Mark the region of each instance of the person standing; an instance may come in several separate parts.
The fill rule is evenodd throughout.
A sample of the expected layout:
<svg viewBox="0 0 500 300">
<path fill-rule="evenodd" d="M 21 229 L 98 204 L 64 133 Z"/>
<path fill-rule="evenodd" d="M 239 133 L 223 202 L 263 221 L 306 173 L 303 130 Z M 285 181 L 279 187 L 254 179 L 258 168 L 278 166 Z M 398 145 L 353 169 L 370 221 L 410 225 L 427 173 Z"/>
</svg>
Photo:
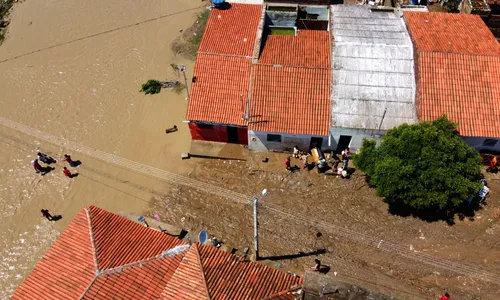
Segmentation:
<svg viewBox="0 0 500 300">
<path fill-rule="evenodd" d="M 40 164 L 39 165 L 38 159 L 36 159 L 32 161 L 33 168 L 34 168 L 36 173 L 42 173 L 43 176 L 44 170 Z"/>
<path fill-rule="evenodd" d="M 49 212 L 47 209 L 42 209 L 41 212 L 43 217 L 47 218 L 49 221 L 53 221 L 53 217 Z"/>
<path fill-rule="evenodd" d="M 70 179 L 72 175 L 70 171 L 65 167 L 63 168 L 63 172 L 66 177 L 70 177 Z"/>
<path fill-rule="evenodd" d="M 67 154 L 64 154 L 64 161 L 65 161 L 72 167 L 77 167 L 82 163 L 78 160 L 76 161 L 72 160 L 71 156 Z"/>
<path fill-rule="evenodd" d="M 314 271 L 320 271 L 321 265 L 321 261 L 318 259 L 313 260 L 315 261 L 315 265 L 312 267 L 310 268 Z"/>
<path fill-rule="evenodd" d="M 290 171 L 291 167 L 291 162 L 290 157 L 287 157 L 284 163 L 286 167 L 286 170 L 289 171 Z"/>
<path fill-rule="evenodd" d="M 299 157 L 299 152 L 300 152 L 296 144 L 293 149 L 293 157 L 298 159 Z"/>
<path fill-rule="evenodd" d="M 448 292 L 444 292 L 446 293 L 438 300 L 451 300 L 450 296 Z"/>
</svg>

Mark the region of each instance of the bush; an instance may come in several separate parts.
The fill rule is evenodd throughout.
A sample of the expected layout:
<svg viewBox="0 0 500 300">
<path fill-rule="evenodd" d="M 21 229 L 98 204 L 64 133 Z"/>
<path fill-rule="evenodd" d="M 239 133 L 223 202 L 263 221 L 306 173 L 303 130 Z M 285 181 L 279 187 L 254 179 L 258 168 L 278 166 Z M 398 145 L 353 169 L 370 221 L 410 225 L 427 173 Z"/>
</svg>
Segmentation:
<svg viewBox="0 0 500 300">
<path fill-rule="evenodd" d="M 147 82 L 142 85 L 142 90 L 141 88 L 140 92 L 144 92 L 147 96 L 147 94 L 155 94 L 160 93 L 162 86 L 161 82 L 157 80 L 148 80 Z"/>
<path fill-rule="evenodd" d="M 446 209 L 458 207 L 465 202 L 467 198 L 477 192 L 480 188 L 481 159 L 479 153 L 468 145 L 461 139 L 456 130 L 456 126 L 444 116 L 434 121 L 410 125 L 405 124 L 389 130 L 383 138 L 381 144 L 377 147 L 375 141 L 364 140 L 359 154 L 354 157 L 354 163 L 370 177 L 370 184 L 376 187 L 377 195 L 383 197 L 391 204 L 408 207 L 418 210 L 436 209 L 442 211 Z"/>
</svg>

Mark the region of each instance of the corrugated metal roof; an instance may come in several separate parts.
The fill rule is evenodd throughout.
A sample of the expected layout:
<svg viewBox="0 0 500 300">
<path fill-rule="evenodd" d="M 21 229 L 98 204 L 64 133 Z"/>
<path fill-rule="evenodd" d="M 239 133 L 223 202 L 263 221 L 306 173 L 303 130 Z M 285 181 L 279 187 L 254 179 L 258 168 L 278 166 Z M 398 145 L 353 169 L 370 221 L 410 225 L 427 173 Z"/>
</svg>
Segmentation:
<svg viewBox="0 0 500 300">
<path fill-rule="evenodd" d="M 403 22 L 395 13 L 382 11 L 372 12 L 369 7 L 353 5 L 335 5 L 331 7 L 332 13 L 332 27 L 335 40 L 332 57 L 333 65 L 332 98 L 332 127 L 354 128 L 361 129 L 378 129 L 385 110 L 387 110 L 381 129 L 386 130 L 404 123 L 416 123 L 415 98 L 415 87 L 412 44 Z"/>
<path fill-rule="evenodd" d="M 206 53 L 226 55 L 231 55 L 247 57 L 252 57 L 254 48 L 255 41 L 257 36 L 257 29 L 261 18 L 262 10 L 262 5 L 243 4 L 231 3 L 230 9 L 212 9 L 202 40 L 197 53 Z"/>
<path fill-rule="evenodd" d="M 162 298 L 181 299 L 206 299 L 208 294 L 212 299 L 258 299 L 274 295 L 291 295 L 294 290 L 301 287 L 302 278 L 254 262 L 240 262 L 236 256 L 211 246 L 195 245 L 189 246 L 185 242 L 156 230 L 144 226 L 98 208 L 92 206 L 81 211 L 73 220 L 23 283 L 13 295 L 13 299 L 154 299 Z M 166 251 L 177 247 L 182 247 L 177 251 Z M 96 262 L 100 265 L 101 269 L 97 269 Z"/>
<path fill-rule="evenodd" d="M 500 44 L 486 25 L 479 15 L 459 14 L 432 12 L 404 12 L 404 16 L 411 36 L 417 50 L 420 51 L 433 51 L 488 55 L 500 55 Z"/>
<path fill-rule="evenodd" d="M 500 56 L 486 56 L 449 53 L 420 52 L 418 59 L 419 76 L 418 103 L 419 117 L 423 120 L 433 120 L 444 114 L 451 120 L 457 123 L 460 134 L 464 136 L 477 136 L 495 138 L 500 138 Z"/>
</svg>

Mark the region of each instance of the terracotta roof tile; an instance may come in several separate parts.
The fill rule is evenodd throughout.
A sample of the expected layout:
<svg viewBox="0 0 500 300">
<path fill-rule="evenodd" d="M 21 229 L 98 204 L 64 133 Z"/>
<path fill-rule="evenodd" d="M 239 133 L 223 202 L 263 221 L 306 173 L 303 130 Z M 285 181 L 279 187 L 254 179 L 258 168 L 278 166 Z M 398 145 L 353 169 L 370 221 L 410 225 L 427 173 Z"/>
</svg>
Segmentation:
<svg viewBox="0 0 500 300">
<path fill-rule="evenodd" d="M 405 11 L 404 16 L 411 36 L 417 50 L 422 51 L 432 51 L 449 52 L 469 54 L 496 55 L 500 55 L 500 45 L 486 25 L 478 15 L 444 13 L 434 12 L 413 12 Z"/>
<path fill-rule="evenodd" d="M 99 270 L 112 268 L 133 262 L 154 257 L 158 255 L 163 251 L 185 243 L 175 238 L 165 238 L 165 234 L 155 230 L 145 230 L 144 226 L 133 222 L 128 226 L 125 232 L 122 226 L 125 223 L 129 224 L 129 221 L 122 217 L 108 212 L 96 207 L 90 207 L 89 212 L 91 216 L 93 234 Z M 141 245 L 147 245 L 147 247 L 137 247 Z"/>
<path fill-rule="evenodd" d="M 420 52 L 418 56 L 418 110 L 419 118 L 423 120 L 433 120 L 445 113 L 451 121 L 458 123 L 458 129 L 463 136 L 476 136 L 496 138 L 500 138 L 500 57 L 443 53 Z"/>
<path fill-rule="evenodd" d="M 176 269 L 180 264 L 183 256 L 179 254 L 172 257 L 167 257 L 153 260 L 122 269 L 124 270 L 119 269 L 108 272 L 97 277 L 85 295 L 84 299 L 144 299 L 159 298 L 164 288 L 172 277 Z"/>
<path fill-rule="evenodd" d="M 95 275 L 95 267 L 91 241 L 89 237 L 89 224 L 86 211 L 82 210 L 73 220 L 59 237 L 51 248 L 39 262 L 35 268 L 13 295 L 12 299 L 45 299 L 44 295 L 54 299 L 72 298 L 75 299 L 80 297 L 84 292 Z"/>
<path fill-rule="evenodd" d="M 226 10 L 213 9 L 211 13 L 199 48 L 197 53 L 204 53 L 221 54 L 250 57 L 253 55 L 254 45 L 257 34 L 257 30 L 261 16 L 262 10 L 262 5 L 255 5 L 231 3 L 231 7 Z"/>
<path fill-rule="evenodd" d="M 212 299 L 260 299 L 274 295 L 279 292 L 302 285 L 303 279 L 294 275 L 286 273 L 259 263 L 245 262 L 240 262 L 237 257 L 229 253 L 207 245 L 196 245 L 199 251 L 207 285 Z"/>
<path fill-rule="evenodd" d="M 153 229 L 141 225 L 95 207 L 89 207 L 79 213 L 15 293 L 12 299 L 156 299 L 160 298 L 183 299 L 205 299 L 209 293 L 211 299 L 259 299 L 263 297 L 291 297 L 297 288 L 301 287 L 303 279 L 257 263 L 239 262 L 236 256 L 211 246 L 189 245 L 182 241 Z M 95 262 L 96 257 L 101 258 L 100 265 L 116 266 L 112 268 L 97 270 Z M 176 251 L 162 252 L 162 246 L 165 251 L 177 247 Z M 115 227 L 120 230 L 105 229 L 105 227 Z M 93 249 L 99 254 L 95 257 Z"/>
<path fill-rule="evenodd" d="M 196 82 L 192 84 L 191 92 L 186 119 L 193 121 L 202 121 L 226 124 L 243 125 L 247 125 L 242 119 L 246 111 L 251 68 L 251 59 L 213 55 L 198 54 L 195 67 L 194 74 L 196 78 Z"/>
<path fill-rule="evenodd" d="M 253 73 L 253 83 L 251 105 L 251 119 L 249 125 L 249 130 L 280 133 L 301 134 L 306 134 L 324 136 L 328 135 L 331 111 L 330 98 L 330 69 L 295 68 L 289 67 L 275 67 L 268 65 L 255 65 Z"/>
<path fill-rule="evenodd" d="M 297 36 L 271 35 L 267 36 L 262 52 L 259 59 L 259 64 L 279 64 L 285 66 L 300 66 L 309 67 L 330 68 L 330 58 L 329 35 L 328 31 L 310 30 L 300 30 Z"/>
</svg>

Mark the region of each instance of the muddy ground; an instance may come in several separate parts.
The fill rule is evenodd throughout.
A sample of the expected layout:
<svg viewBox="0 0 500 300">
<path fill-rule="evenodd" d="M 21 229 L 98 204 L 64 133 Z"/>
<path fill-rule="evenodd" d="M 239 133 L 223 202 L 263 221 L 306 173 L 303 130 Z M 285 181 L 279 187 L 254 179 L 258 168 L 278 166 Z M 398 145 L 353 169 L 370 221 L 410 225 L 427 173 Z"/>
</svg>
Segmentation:
<svg viewBox="0 0 500 300">
<path fill-rule="evenodd" d="M 338 279 L 357 284 L 404 299 L 424 299 L 437 297 L 446 290 L 459 299 L 493 299 L 500 294 L 500 286 L 479 279 L 478 275 L 465 275 L 429 265 L 413 258 L 412 253 L 431 254 L 438 263 L 444 259 L 459 263 L 459 265 L 450 265 L 451 270 L 460 270 L 460 266 L 471 266 L 493 273 L 499 271 L 500 203 L 498 193 L 500 189 L 499 175 L 487 175 L 492 190 L 486 205 L 472 217 L 461 218 L 456 215 L 453 226 L 444 221 L 427 222 L 415 217 L 404 217 L 388 214 L 388 207 L 367 184 L 363 174 L 355 171 L 351 178 L 346 180 L 318 173 L 314 170 L 290 173 L 283 167 L 284 154 L 266 154 L 270 159 L 268 163 L 261 162 L 263 155 L 253 154 L 248 161 L 196 160 L 194 170 L 189 177 L 248 195 L 256 195 L 265 187 L 269 191 L 259 211 L 260 235 L 260 255 L 269 264 L 299 274 L 312 265 L 315 256 L 332 268 L 326 276 L 333 276 L 334 271 L 338 272 Z M 199 230 L 206 229 L 231 248 L 253 248 L 253 212 L 251 204 L 240 204 L 186 187 L 171 188 L 167 196 L 155 195 L 149 214 L 158 213 L 169 222 L 179 224 L 194 237 Z M 377 245 L 363 240 L 367 236 L 382 240 L 384 251 L 377 249 Z M 270 210 L 269 207 L 292 213 L 292 217 Z M 316 223 L 322 221 L 332 225 L 328 229 Z M 402 249 L 406 249 L 406 257 L 398 254 Z M 315 255 L 324 249 L 327 253 Z M 300 161 L 291 161 L 300 166 Z"/>
</svg>

